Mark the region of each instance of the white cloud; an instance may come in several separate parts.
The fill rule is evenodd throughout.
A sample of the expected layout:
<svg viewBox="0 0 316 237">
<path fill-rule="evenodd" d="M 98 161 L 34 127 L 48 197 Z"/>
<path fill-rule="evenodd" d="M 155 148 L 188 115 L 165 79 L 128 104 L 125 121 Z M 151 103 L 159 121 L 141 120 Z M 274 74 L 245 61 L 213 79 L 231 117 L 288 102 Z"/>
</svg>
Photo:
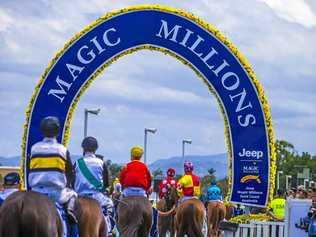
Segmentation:
<svg viewBox="0 0 316 237">
<path fill-rule="evenodd" d="M 309 5 L 303 0 L 258 0 L 265 3 L 274 10 L 277 15 L 281 18 L 286 20 L 290 22 L 297 23 L 302 25 L 305 27 L 312 27 L 316 26 L 316 16 L 313 12 Z"/>
<path fill-rule="evenodd" d="M 226 151 L 225 147 L 223 121 L 214 97 L 210 96 L 205 86 L 198 80 L 193 72 L 176 60 L 165 55 L 146 51 L 140 51 L 134 54 L 124 57 L 109 67 L 92 85 L 80 101 L 72 126 L 71 150 L 78 154 L 82 137 L 83 109 L 87 107 L 101 107 L 101 115 L 89 117 L 89 131 L 100 139 L 104 154 L 122 159 L 127 159 L 130 145 L 143 142 L 143 126 L 156 126 L 160 132 L 151 138 L 151 160 L 180 153 L 180 140 L 184 137 L 191 137 L 194 142 L 190 148 L 190 154 L 204 154 Z M 316 99 L 314 93 L 316 82 L 314 77 L 316 46 L 315 15 L 305 1 L 254 0 L 232 0 L 214 1 L 204 0 L 188 1 L 146 0 L 145 3 L 156 3 L 165 4 L 190 11 L 216 27 L 228 37 L 246 57 L 253 67 L 267 94 L 272 112 L 277 137 L 291 141 L 302 151 L 316 152 L 313 142 L 316 116 L 313 110 Z M 4 126 L 2 134 L 8 134 L 0 140 L 0 145 L 3 149 L 0 155 L 19 154 L 26 106 L 39 77 L 53 56 L 71 37 L 93 21 L 111 10 L 145 2 L 140 0 L 106 1 L 102 0 L 80 1 L 0 1 L 0 92 L 1 122 Z M 298 24 L 288 24 L 294 21 Z"/>
<path fill-rule="evenodd" d="M 13 22 L 13 18 L 2 9 L 0 7 L 0 33 L 7 30 Z"/>
</svg>

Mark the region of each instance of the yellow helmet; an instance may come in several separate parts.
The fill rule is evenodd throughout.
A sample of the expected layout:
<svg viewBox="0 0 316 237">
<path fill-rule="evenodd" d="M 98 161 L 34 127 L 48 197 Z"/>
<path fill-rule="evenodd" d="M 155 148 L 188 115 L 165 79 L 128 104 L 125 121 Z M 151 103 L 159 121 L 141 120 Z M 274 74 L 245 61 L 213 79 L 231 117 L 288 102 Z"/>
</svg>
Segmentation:
<svg viewBox="0 0 316 237">
<path fill-rule="evenodd" d="M 131 157 L 134 158 L 141 158 L 144 152 L 143 148 L 140 146 L 135 146 L 131 148 Z"/>
</svg>

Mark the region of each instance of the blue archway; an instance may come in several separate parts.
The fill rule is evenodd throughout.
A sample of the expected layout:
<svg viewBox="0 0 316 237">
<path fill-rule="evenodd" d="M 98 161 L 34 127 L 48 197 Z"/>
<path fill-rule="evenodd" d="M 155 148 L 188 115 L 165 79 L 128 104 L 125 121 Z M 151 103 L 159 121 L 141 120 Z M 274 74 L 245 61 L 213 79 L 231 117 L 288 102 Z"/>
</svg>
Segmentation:
<svg viewBox="0 0 316 237">
<path fill-rule="evenodd" d="M 265 206 L 272 194 L 273 188 L 275 168 L 273 133 L 271 118 L 268 105 L 260 85 L 249 65 L 234 46 L 216 29 L 200 19 L 185 11 L 157 5 L 148 5 L 131 7 L 107 14 L 90 25 L 73 37 L 55 57 L 47 68 L 36 88 L 27 111 L 27 118 L 23 140 L 23 177 L 27 188 L 27 167 L 31 146 L 42 138 L 39 128 L 40 119 L 49 115 L 57 116 L 61 120 L 62 130 L 58 140 L 66 145 L 69 139 L 69 134 L 71 119 L 78 100 L 88 86 L 105 68 L 122 56 L 143 49 L 156 50 L 175 57 L 195 71 L 198 77 L 202 79 L 216 97 L 224 117 L 227 142 L 230 160 L 229 164 L 230 170 L 229 180 L 231 185 L 230 200 L 234 202 L 250 205 Z"/>
</svg>

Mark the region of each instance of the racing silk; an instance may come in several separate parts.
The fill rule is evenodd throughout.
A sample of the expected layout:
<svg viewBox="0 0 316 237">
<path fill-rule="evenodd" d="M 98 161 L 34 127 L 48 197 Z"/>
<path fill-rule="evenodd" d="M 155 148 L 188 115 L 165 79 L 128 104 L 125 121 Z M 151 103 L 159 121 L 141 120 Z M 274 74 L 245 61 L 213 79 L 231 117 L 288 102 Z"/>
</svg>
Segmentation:
<svg viewBox="0 0 316 237">
<path fill-rule="evenodd" d="M 216 185 L 211 185 L 208 190 L 207 193 L 207 197 L 208 201 L 218 201 L 222 200 L 222 196 L 221 189 Z"/>
<path fill-rule="evenodd" d="M 166 177 L 159 185 L 159 198 L 161 199 L 166 197 L 168 192 L 168 189 L 171 188 L 176 188 L 177 186 L 177 181 L 170 177 Z"/>
<path fill-rule="evenodd" d="M 120 182 L 122 185 L 123 189 L 127 188 L 128 187 L 136 187 L 141 188 L 147 191 L 150 189 L 151 185 L 151 176 L 150 172 L 147 167 L 143 162 L 136 160 L 134 160 L 130 162 L 126 164 L 126 165 L 123 169 L 120 174 Z"/>
<path fill-rule="evenodd" d="M 0 207 L 1 205 L 8 196 L 17 191 L 19 190 L 15 188 L 7 188 L 2 191 L 0 191 Z"/>
<path fill-rule="evenodd" d="M 178 180 L 177 190 L 180 195 L 181 196 L 190 197 L 194 196 L 199 197 L 201 194 L 200 188 L 200 184 L 199 177 L 191 173 L 188 173 L 186 174 L 180 178 L 179 182 Z"/>
<path fill-rule="evenodd" d="M 72 164 L 70 158 L 69 153 L 66 148 L 61 144 L 59 144 L 55 138 L 44 138 L 43 141 L 37 143 L 32 146 L 31 150 L 31 154 L 29 164 L 29 174 L 28 179 L 31 189 L 41 190 L 42 189 L 57 190 L 61 190 L 70 185 L 73 177 L 72 168 Z"/>
<path fill-rule="evenodd" d="M 88 194 L 92 194 L 104 191 L 108 185 L 107 168 L 105 164 L 102 160 L 98 158 L 92 153 L 87 153 L 84 157 L 77 160 L 75 164 L 75 171 L 76 175 L 74 188 L 77 193 L 81 195 Z"/>
<path fill-rule="evenodd" d="M 284 198 L 276 198 L 272 200 L 271 205 L 272 211 L 275 216 L 279 218 L 284 218 L 285 216 L 285 202 L 286 202 Z"/>
</svg>

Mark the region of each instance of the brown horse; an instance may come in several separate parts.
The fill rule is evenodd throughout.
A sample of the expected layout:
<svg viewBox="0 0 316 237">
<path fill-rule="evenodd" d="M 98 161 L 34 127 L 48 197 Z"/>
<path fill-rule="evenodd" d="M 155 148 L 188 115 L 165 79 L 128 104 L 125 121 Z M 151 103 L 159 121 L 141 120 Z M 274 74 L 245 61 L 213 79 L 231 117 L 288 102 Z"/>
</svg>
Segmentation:
<svg viewBox="0 0 316 237">
<path fill-rule="evenodd" d="M 149 232 L 152 224 L 152 207 L 150 201 L 146 197 L 138 196 L 133 196 L 129 197 L 122 198 L 119 202 L 117 211 L 118 213 L 118 228 L 121 237 L 148 237 Z"/>
<path fill-rule="evenodd" d="M 225 219 L 228 221 L 229 220 L 233 217 L 234 213 L 234 204 L 229 203 L 225 203 L 226 211 Z"/>
<path fill-rule="evenodd" d="M 44 195 L 34 192 L 29 191 L 27 192 L 23 192 L 19 191 L 14 193 L 7 198 L 0 209 L 0 237 L 30 237 L 28 236 L 37 237 L 63 237 L 63 229 L 60 217 L 53 202 L 51 202 L 49 198 Z M 88 198 L 80 198 L 79 201 L 81 209 L 79 219 L 79 233 L 80 237 L 102 237 L 107 236 L 107 229 L 101 208 L 96 201 Z"/>
<path fill-rule="evenodd" d="M 158 203 L 157 204 L 157 209 L 159 214 L 158 225 L 159 236 L 164 237 L 165 237 L 168 231 L 172 237 L 174 236 L 174 212 L 171 210 L 174 210 L 176 203 L 177 205 L 178 197 L 175 188 L 169 188 L 166 196 L 164 199 L 160 199 Z M 170 213 L 168 212 L 171 211 Z"/>
<path fill-rule="evenodd" d="M 175 225 L 176 237 L 181 237 L 185 236 L 185 234 L 190 237 L 202 237 L 204 236 L 202 231 L 205 215 L 205 208 L 203 203 L 198 199 L 193 198 L 185 201 L 178 206 L 176 210 L 175 221 Z"/>
<path fill-rule="evenodd" d="M 222 220 L 224 220 L 226 213 L 226 207 L 224 203 L 219 201 L 208 202 L 208 209 L 207 207 L 208 213 L 208 237 L 215 237 L 219 236 L 219 225 Z"/>
</svg>

